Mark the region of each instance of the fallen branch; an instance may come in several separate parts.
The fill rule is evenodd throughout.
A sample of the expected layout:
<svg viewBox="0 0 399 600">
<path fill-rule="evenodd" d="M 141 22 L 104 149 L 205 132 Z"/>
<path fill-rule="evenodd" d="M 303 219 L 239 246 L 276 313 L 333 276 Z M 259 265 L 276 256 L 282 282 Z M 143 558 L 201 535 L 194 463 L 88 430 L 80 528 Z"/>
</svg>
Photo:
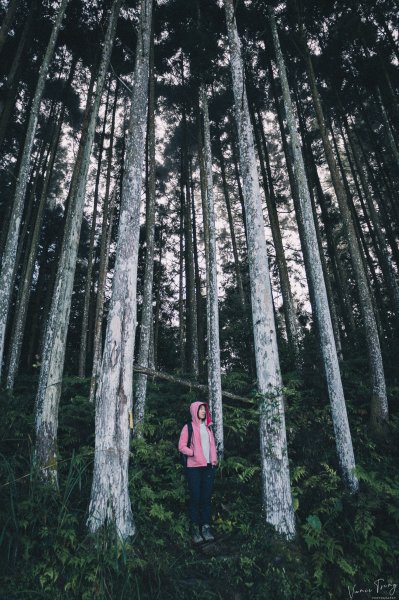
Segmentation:
<svg viewBox="0 0 399 600">
<path fill-rule="evenodd" d="M 182 385 L 190 388 L 208 393 L 208 386 L 194 381 L 182 379 L 163 372 L 157 371 L 152 369 L 134 365 L 133 370 L 138 373 L 142 373 L 149 376 L 156 378 L 161 379 Z M 222 390 L 222 394 L 224 397 L 246 403 L 249 403 L 255 406 L 254 400 L 252 400 L 249 398 L 240 396 L 227 391 Z"/>
</svg>

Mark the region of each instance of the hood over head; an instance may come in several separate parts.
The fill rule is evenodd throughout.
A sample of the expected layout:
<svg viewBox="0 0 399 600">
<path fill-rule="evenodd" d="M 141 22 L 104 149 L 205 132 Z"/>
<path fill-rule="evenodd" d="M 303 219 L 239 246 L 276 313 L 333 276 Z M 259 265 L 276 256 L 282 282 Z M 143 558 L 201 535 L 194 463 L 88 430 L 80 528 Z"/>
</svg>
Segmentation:
<svg viewBox="0 0 399 600">
<path fill-rule="evenodd" d="M 208 427 L 212 423 L 208 405 L 206 402 L 196 401 L 197 402 L 193 402 L 190 406 L 190 412 L 192 420 L 193 423 L 199 426 L 201 422 L 197 415 L 199 407 L 204 404 L 206 411 L 206 417 L 205 422 Z"/>
</svg>

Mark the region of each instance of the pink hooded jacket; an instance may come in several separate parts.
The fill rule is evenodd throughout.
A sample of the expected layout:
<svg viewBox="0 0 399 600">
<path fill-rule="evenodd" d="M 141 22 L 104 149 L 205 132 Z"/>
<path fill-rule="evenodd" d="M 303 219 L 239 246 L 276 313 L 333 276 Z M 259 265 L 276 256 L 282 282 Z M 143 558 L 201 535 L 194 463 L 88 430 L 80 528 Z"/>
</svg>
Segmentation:
<svg viewBox="0 0 399 600">
<path fill-rule="evenodd" d="M 209 428 L 211 421 L 208 404 L 203 402 L 198 401 L 190 404 L 190 410 L 193 428 L 193 432 L 190 447 L 187 447 L 188 437 L 188 427 L 186 423 L 181 432 L 178 447 L 179 451 L 188 456 L 187 467 L 199 467 L 206 466 L 207 464 L 202 448 L 200 430 L 200 426 L 201 422 L 197 415 L 200 406 L 204 404 L 206 411 L 206 421 L 210 444 L 210 458 L 212 466 L 217 464 L 217 459 L 216 446 L 213 433 Z"/>
</svg>

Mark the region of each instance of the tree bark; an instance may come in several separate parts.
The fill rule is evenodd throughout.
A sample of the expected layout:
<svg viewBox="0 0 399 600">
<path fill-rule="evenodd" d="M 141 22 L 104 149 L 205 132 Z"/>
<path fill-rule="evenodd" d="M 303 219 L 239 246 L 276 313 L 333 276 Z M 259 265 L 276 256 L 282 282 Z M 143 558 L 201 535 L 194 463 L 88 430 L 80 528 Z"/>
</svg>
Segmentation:
<svg viewBox="0 0 399 600">
<path fill-rule="evenodd" d="M 383 328 L 380 315 L 384 313 L 383 307 L 384 305 L 382 295 L 380 289 L 380 281 L 377 275 L 373 257 L 370 251 L 370 245 L 366 237 L 351 191 L 333 130 L 330 131 L 341 177 L 349 208 L 350 213 L 359 245 L 360 255 L 362 259 L 363 268 L 366 275 L 370 297 L 372 303 L 374 316 L 377 328 L 378 334 L 383 337 Z M 371 283 L 367 277 L 367 267 L 368 267 L 374 286 L 374 293 Z M 373 240 L 373 230 L 369 226 L 369 231 Z M 363 253 L 361 250 L 363 247 Z"/>
<path fill-rule="evenodd" d="M 20 0 L 10 0 L 4 17 L 0 31 L 0 54 L 6 41 L 8 33 L 14 19 Z"/>
<path fill-rule="evenodd" d="M 195 285 L 194 260 L 194 255 L 192 231 L 192 215 L 190 197 L 189 166 L 187 123 L 186 108 L 183 107 L 182 123 L 183 131 L 183 194 L 185 193 L 184 206 L 184 227 L 185 249 L 186 301 L 186 343 L 187 365 L 188 370 L 197 378 L 199 373 L 198 354 L 198 338 L 197 315 Z M 184 79 L 182 75 L 183 85 Z"/>
<path fill-rule="evenodd" d="M 132 408 L 134 345 L 136 322 L 137 267 L 140 226 L 140 207 L 147 118 L 149 63 L 152 14 L 152 0 L 141 0 L 140 19 L 130 113 L 129 132 L 127 136 L 116 259 L 111 297 L 96 405 L 96 435 L 93 480 L 87 525 L 93 533 L 107 523 L 113 525 L 121 539 L 126 539 L 136 532 L 128 490 L 129 432 L 129 414 Z"/>
<path fill-rule="evenodd" d="M 87 350 L 88 337 L 89 315 L 91 294 L 93 273 L 94 248 L 98 207 L 99 193 L 99 186 L 100 182 L 103 153 L 109 102 L 109 98 L 111 81 L 110 82 L 108 88 L 104 112 L 104 116 L 99 149 L 98 154 L 97 168 L 94 194 L 93 209 L 91 223 L 88 257 L 88 264 L 85 285 L 84 302 L 80 343 L 80 347 L 78 369 L 78 375 L 83 378 L 86 374 Z"/>
<path fill-rule="evenodd" d="M 286 328 L 288 344 L 292 350 L 296 365 L 299 365 L 299 350 L 298 327 L 295 304 L 290 284 L 287 263 L 284 252 L 283 244 L 277 209 L 267 144 L 265 136 L 260 112 L 258 110 L 258 123 L 256 123 L 255 114 L 253 112 L 253 121 L 255 136 L 255 140 L 257 145 L 264 190 L 273 240 L 279 274 Z"/>
<path fill-rule="evenodd" d="M 192 160 L 190 157 L 189 166 L 190 190 L 192 222 L 193 254 L 194 267 L 195 289 L 197 324 L 198 365 L 199 379 L 203 378 L 205 362 L 205 330 L 205 317 L 203 307 L 203 301 L 201 293 L 202 284 L 201 281 L 201 276 L 199 267 L 198 250 L 197 220 L 196 213 L 194 187 L 194 181 L 192 169 Z M 201 196 L 202 194 L 202 184 L 201 182 Z"/>
<path fill-rule="evenodd" d="M 45 82 L 66 8 L 69 0 L 61 0 L 55 21 L 46 50 L 40 69 L 35 92 L 29 116 L 27 131 L 20 163 L 14 200 L 9 226 L 6 244 L 3 256 L 0 277 L 0 371 L 2 366 L 6 327 L 16 265 L 15 259 L 27 185 L 29 176 L 31 155 Z"/>
<path fill-rule="evenodd" d="M 32 32 L 32 25 L 37 7 L 37 0 L 33 0 L 28 15 L 21 33 L 16 51 L 5 81 L 3 94 L 5 99 L 0 101 L 0 148 L 3 142 L 11 113 L 15 103 L 18 87 L 18 76 L 21 70 L 22 62 L 22 57 L 26 46 Z"/>
<path fill-rule="evenodd" d="M 399 289 L 396 278 L 396 274 L 387 247 L 385 235 L 383 232 L 380 216 L 375 207 L 373 198 L 372 198 L 363 168 L 360 159 L 353 134 L 347 123 L 345 123 L 345 127 L 357 174 L 360 180 L 360 184 L 365 198 L 370 217 L 375 238 L 374 243 L 381 267 L 387 285 L 392 307 L 398 319 L 399 317 Z M 361 197 L 361 190 L 359 189 L 359 197 Z M 364 211 L 367 217 L 366 211 L 366 207 L 364 207 Z M 348 150 L 348 159 L 349 157 L 349 147 Z M 371 232 L 371 224 L 369 228 Z"/>
<path fill-rule="evenodd" d="M 90 389 L 90 402 L 94 402 L 97 382 L 99 376 L 102 347 L 102 330 L 105 286 L 108 263 L 109 250 L 111 239 L 114 208 L 115 207 L 117 183 L 112 193 L 110 191 L 115 129 L 115 124 L 119 85 L 117 80 L 116 82 L 112 115 L 108 161 L 106 180 L 106 186 L 102 214 L 101 242 L 100 243 L 100 260 L 98 278 L 96 304 L 94 322 L 93 361 Z"/>
<path fill-rule="evenodd" d="M 203 145 L 203 160 L 206 177 L 205 197 L 203 197 L 203 208 L 206 266 L 207 304 L 207 340 L 209 400 L 218 457 L 222 458 L 224 453 L 223 412 L 220 364 L 219 323 L 218 302 L 217 261 L 214 205 L 211 142 L 207 95 L 205 85 L 201 83 L 199 92 L 202 121 L 200 145 Z"/>
<path fill-rule="evenodd" d="M 339 366 L 330 314 L 328 301 L 314 222 L 310 197 L 298 132 L 296 126 L 293 108 L 283 56 L 280 45 L 273 10 L 269 9 L 269 14 L 276 60 L 279 72 L 289 136 L 289 142 L 293 159 L 293 165 L 297 188 L 304 233 L 303 248 L 305 258 L 314 314 L 317 325 L 324 368 L 331 408 L 338 458 L 344 482 L 349 491 L 353 493 L 358 490 L 358 481 L 354 472 L 355 462 Z"/>
<path fill-rule="evenodd" d="M 241 170 L 242 175 L 248 239 L 248 253 L 251 291 L 256 365 L 260 399 L 260 439 L 262 486 L 262 501 L 264 508 L 266 521 L 287 538 L 292 539 L 295 534 L 295 525 L 290 483 L 281 374 L 280 369 L 270 279 L 261 200 L 256 162 L 253 136 L 243 75 L 244 71 L 239 37 L 236 26 L 234 0 L 225 0 L 224 3 L 230 51 L 230 63 L 232 76 Z"/>
<path fill-rule="evenodd" d="M 396 169 L 397 175 L 399 171 L 399 150 L 396 142 L 392 133 L 388 118 L 382 98 L 381 93 L 379 86 L 376 88 L 377 98 L 378 104 L 382 118 L 387 139 L 388 139 L 390 147 L 394 161 Z"/>
<path fill-rule="evenodd" d="M 324 228 L 327 245 L 327 249 L 330 260 L 335 282 L 335 290 L 338 297 L 341 313 L 345 327 L 346 334 L 353 333 L 356 329 L 350 297 L 347 286 L 347 274 L 343 267 L 334 236 L 331 225 L 331 221 L 325 196 L 320 181 L 310 141 L 301 118 L 300 107 L 298 100 L 296 100 L 297 108 L 303 143 L 303 150 L 308 166 L 308 176 L 310 181 L 312 181 L 315 188 L 317 200 L 321 210 L 321 218 Z"/>
<path fill-rule="evenodd" d="M 36 440 L 35 449 L 37 465 L 42 469 L 43 477 L 47 478 L 52 484 L 57 485 L 57 444 L 58 410 L 61 389 L 68 325 L 81 224 L 82 220 L 86 185 L 91 151 L 94 139 L 97 117 L 115 34 L 117 21 L 122 0 L 114 0 L 110 13 L 98 72 L 96 89 L 87 122 L 87 129 L 82 133 L 81 154 L 74 169 L 79 169 L 78 174 L 72 176 L 72 181 L 64 235 L 50 312 L 48 317 L 36 405 Z"/>
<path fill-rule="evenodd" d="M 148 175 L 146 221 L 146 250 L 141 324 L 140 331 L 139 350 L 137 364 L 145 368 L 149 366 L 149 354 L 151 342 L 153 314 L 153 290 L 154 268 L 154 247 L 156 192 L 156 160 L 155 156 L 156 148 L 155 123 L 155 85 L 154 62 L 154 42 L 153 37 L 151 41 L 150 60 L 149 103 L 148 134 Z M 147 376 L 142 372 L 137 378 L 135 389 L 134 414 L 134 435 L 140 435 L 144 421 L 147 384 Z"/>
<path fill-rule="evenodd" d="M 374 314 L 372 301 L 360 251 L 346 195 L 341 181 L 326 127 L 321 101 L 317 87 L 312 61 L 305 41 L 303 45 L 304 49 L 307 69 L 312 97 L 324 149 L 332 180 L 339 206 L 350 253 L 360 300 L 360 307 L 363 319 L 363 323 L 368 353 L 369 365 L 372 382 L 372 395 L 370 407 L 370 423 L 372 428 L 377 435 L 384 435 L 385 426 L 389 418 L 389 414 L 382 358 L 377 326 Z"/>
<path fill-rule="evenodd" d="M 19 286 L 17 302 L 14 312 L 13 332 L 11 338 L 11 345 L 6 385 L 7 389 L 13 389 L 16 374 L 18 370 L 27 314 L 30 295 L 30 291 L 42 224 L 47 198 L 48 191 L 60 138 L 62 125 L 64 120 L 66 106 L 64 102 L 58 117 L 58 122 L 54 133 L 47 164 L 45 177 L 36 213 L 34 227 L 30 244 L 29 253 L 26 266 Z M 72 81 L 75 72 L 76 62 L 74 62 L 71 67 L 69 77 L 65 87 L 68 88 Z"/>
<path fill-rule="evenodd" d="M 230 131 L 231 142 L 230 144 L 232 155 L 233 162 L 236 181 L 237 185 L 238 195 L 240 202 L 242 213 L 242 221 L 244 229 L 245 235 L 245 240 L 248 247 L 247 221 L 246 216 L 246 211 L 243 192 L 240 173 L 238 157 L 237 156 L 236 143 L 234 134 L 233 130 L 233 126 L 231 126 Z"/>
<path fill-rule="evenodd" d="M 218 151 L 218 155 L 221 173 L 223 190 L 226 206 L 228 218 L 233 254 L 237 286 L 239 294 L 241 306 L 242 306 L 243 314 L 246 315 L 247 309 L 240 265 L 240 261 L 238 251 L 233 217 L 226 175 L 225 160 L 223 155 L 223 151 L 219 135 L 218 133 L 217 141 Z"/>
<path fill-rule="evenodd" d="M 178 302 L 179 314 L 179 345 L 180 367 L 182 372 L 185 372 L 186 368 L 185 343 L 185 331 L 184 308 L 184 287 L 183 283 L 184 267 L 184 257 L 185 253 L 184 242 L 184 206 L 185 202 L 184 195 L 183 166 L 183 153 L 181 153 L 180 193 L 179 227 L 179 298 Z"/>
<path fill-rule="evenodd" d="M 162 270 L 163 248 L 163 236 L 164 230 L 163 221 L 161 215 L 159 230 L 159 252 L 158 265 L 156 281 L 156 292 L 154 316 L 153 323 L 153 365 L 155 369 L 158 367 L 158 351 L 159 329 L 159 319 L 161 304 L 161 292 Z"/>
</svg>

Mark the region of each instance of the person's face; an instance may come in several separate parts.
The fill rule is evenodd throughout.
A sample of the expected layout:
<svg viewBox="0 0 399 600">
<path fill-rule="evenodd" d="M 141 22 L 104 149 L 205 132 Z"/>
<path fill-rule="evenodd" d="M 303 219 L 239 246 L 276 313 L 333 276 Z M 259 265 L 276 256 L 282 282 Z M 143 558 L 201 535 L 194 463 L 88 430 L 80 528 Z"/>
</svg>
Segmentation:
<svg viewBox="0 0 399 600">
<path fill-rule="evenodd" d="M 199 419 L 204 420 L 206 416 L 206 409 L 204 405 L 201 405 L 198 410 L 198 415 Z"/>
</svg>

